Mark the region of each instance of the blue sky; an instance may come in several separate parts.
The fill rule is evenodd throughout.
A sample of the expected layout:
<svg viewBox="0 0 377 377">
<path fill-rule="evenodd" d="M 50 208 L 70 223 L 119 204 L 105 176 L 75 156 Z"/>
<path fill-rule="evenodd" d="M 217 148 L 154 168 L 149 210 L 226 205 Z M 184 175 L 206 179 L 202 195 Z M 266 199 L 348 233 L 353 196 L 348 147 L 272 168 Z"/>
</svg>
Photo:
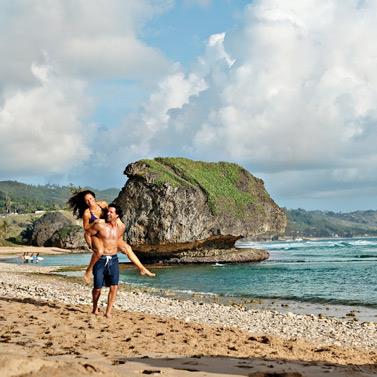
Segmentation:
<svg viewBox="0 0 377 377">
<path fill-rule="evenodd" d="M 140 38 L 149 45 L 158 47 L 160 51 L 173 62 L 180 63 L 187 72 L 203 52 L 209 35 L 233 30 L 241 23 L 243 10 L 251 2 L 246 0 L 219 0 L 215 1 L 178 1 L 171 4 L 163 14 L 150 20 L 141 31 Z M 113 80 L 99 80 L 92 83 L 91 88 L 92 94 L 97 100 L 97 105 L 92 117 L 93 121 L 112 127 L 117 125 L 128 112 L 136 111 L 143 99 L 148 96 L 148 90 L 139 85 L 138 81 L 117 79 Z"/>
<path fill-rule="evenodd" d="M 375 146 L 377 139 L 377 74 L 375 69 L 377 46 L 370 36 L 377 35 L 377 3 L 360 1 L 270 0 L 243 1 L 239 0 L 110 0 L 63 2 L 58 0 L 16 1 L 5 0 L 0 3 L 0 47 L 4 52 L 0 65 L 0 179 L 13 179 L 31 183 L 71 183 L 102 188 L 123 186 L 126 178 L 122 173 L 127 164 L 142 158 L 161 156 L 180 156 L 208 161 L 224 160 L 239 163 L 255 175 L 264 179 L 267 189 L 279 204 L 285 207 L 345 211 L 360 209 L 376 209 L 377 187 L 377 154 Z"/>
<path fill-rule="evenodd" d="M 230 31 L 234 29 L 241 23 L 243 10 L 251 1 L 241 0 L 220 0 L 218 1 L 199 2 L 191 1 L 177 1 L 171 9 L 164 14 L 148 23 L 142 34 L 142 38 L 149 43 L 153 45 L 157 45 L 167 56 L 174 61 L 178 61 L 188 68 L 202 52 L 208 37 L 213 34 Z"/>
</svg>

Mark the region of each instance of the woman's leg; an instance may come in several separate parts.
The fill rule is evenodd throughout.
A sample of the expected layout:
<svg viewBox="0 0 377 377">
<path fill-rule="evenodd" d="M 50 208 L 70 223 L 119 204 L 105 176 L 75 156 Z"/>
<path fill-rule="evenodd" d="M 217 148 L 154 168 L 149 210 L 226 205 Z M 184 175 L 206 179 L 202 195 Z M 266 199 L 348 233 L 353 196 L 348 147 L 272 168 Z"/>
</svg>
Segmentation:
<svg viewBox="0 0 377 377">
<path fill-rule="evenodd" d="M 91 248 L 92 250 L 92 245 L 91 234 L 89 232 L 85 232 L 84 234 L 84 238 L 90 250 Z"/>
<path fill-rule="evenodd" d="M 88 283 L 90 283 L 93 268 L 96 262 L 100 259 L 103 254 L 103 245 L 101 240 L 94 236 L 91 236 L 91 241 L 90 241 L 92 248 L 93 251 L 90 262 L 85 272 L 84 276 L 84 280 Z"/>
<path fill-rule="evenodd" d="M 141 275 L 144 275 L 152 277 L 156 275 L 155 274 L 148 270 L 140 261 L 136 255 L 133 251 L 130 245 L 129 245 L 124 241 L 119 239 L 118 244 L 118 250 L 122 253 L 126 255 L 132 263 L 134 263 L 137 268 L 138 268 Z"/>
</svg>

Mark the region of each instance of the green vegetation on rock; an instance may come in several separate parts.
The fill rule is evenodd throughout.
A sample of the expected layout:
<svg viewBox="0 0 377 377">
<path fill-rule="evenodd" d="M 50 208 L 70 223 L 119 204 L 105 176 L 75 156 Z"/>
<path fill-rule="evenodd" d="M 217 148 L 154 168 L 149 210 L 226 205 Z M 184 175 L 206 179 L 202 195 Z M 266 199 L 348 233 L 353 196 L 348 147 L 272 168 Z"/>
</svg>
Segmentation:
<svg viewBox="0 0 377 377">
<path fill-rule="evenodd" d="M 192 185 L 190 183 L 179 176 L 169 166 L 165 164 L 161 161 L 159 161 L 163 159 L 155 159 L 153 160 L 145 159 L 140 161 L 147 165 L 149 169 L 145 173 L 153 174 L 153 181 L 155 185 L 161 186 L 167 183 L 168 184 L 173 187 L 179 187 Z"/>
<path fill-rule="evenodd" d="M 142 160 L 149 168 L 151 173 L 155 176 L 154 182 L 156 185 L 167 183 L 174 187 L 191 186 L 195 187 L 199 186 L 207 196 L 209 205 L 212 212 L 216 214 L 222 213 L 227 211 L 229 214 L 238 216 L 244 213 L 248 206 L 256 203 L 255 196 L 257 191 L 255 178 L 251 176 L 248 172 L 237 164 L 224 162 L 214 163 L 190 160 L 185 158 L 157 158 L 153 160 Z M 267 191 L 262 194 L 268 197 Z"/>
<path fill-rule="evenodd" d="M 78 225 L 66 225 L 57 231 L 58 236 L 62 239 L 66 238 L 68 236 L 72 233 L 76 231 L 82 231 L 82 227 Z"/>
</svg>

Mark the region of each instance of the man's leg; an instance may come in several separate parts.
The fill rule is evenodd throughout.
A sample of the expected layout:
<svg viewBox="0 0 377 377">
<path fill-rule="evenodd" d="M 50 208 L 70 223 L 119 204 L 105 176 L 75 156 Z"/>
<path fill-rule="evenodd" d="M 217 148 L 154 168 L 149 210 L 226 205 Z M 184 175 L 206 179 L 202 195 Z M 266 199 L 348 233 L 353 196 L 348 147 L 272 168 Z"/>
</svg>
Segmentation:
<svg viewBox="0 0 377 377">
<path fill-rule="evenodd" d="M 118 285 L 111 285 L 109 289 L 108 299 L 106 312 L 105 315 L 106 317 L 110 318 L 111 316 L 112 308 L 115 302 L 118 288 Z"/>
<path fill-rule="evenodd" d="M 105 273 L 105 265 L 104 261 L 100 260 L 99 259 L 95 265 L 94 264 L 93 271 L 93 284 L 94 284 L 92 292 L 93 307 L 92 312 L 94 314 L 98 314 L 99 310 L 98 306 L 98 302 L 101 294 L 101 289 L 104 285 Z"/>
<path fill-rule="evenodd" d="M 112 308 L 115 302 L 118 288 L 119 280 L 119 260 L 117 255 L 113 255 L 107 265 L 107 268 L 105 276 L 105 281 L 109 287 L 108 301 L 105 316 L 109 318 L 111 317 Z"/>
<path fill-rule="evenodd" d="M 101 289 L 99 288 L 93 288 L 92 293 L 93 308 L 92 311 L 93 314 L 97 315 L 99 311 L 98 307 L 98 303 L 101 293 Z"/>
</svg>

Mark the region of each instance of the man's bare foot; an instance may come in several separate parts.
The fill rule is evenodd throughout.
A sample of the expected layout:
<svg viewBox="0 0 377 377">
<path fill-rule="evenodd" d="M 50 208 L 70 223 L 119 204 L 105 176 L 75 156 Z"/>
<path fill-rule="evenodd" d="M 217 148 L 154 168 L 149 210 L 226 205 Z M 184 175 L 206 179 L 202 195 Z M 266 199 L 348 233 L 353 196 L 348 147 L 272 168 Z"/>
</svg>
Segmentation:
<svg viewBox="0 0 377 377">
<path fill-rule="evenodd" d="M 86 270 L 83 277 L 84 281 L 88 284 L 90 284 L 91 280 L 91 270 Z"/>
<path fill-rule="evenodd" d="M 100 313 L 100 308 L 97 308 L 92 310 L 92 314 L 97 315 L 101 314 Z"/>
<path fill-rule="evenodd" d="M 105 316 L 107 318 L 111 318 L 112 317 L 111 313 L 105 313 L 104 317 Z"/>
<path fill-rule="evenodd" d="M 144 276 L 145 275 L 151 277 L 157 276 L 155 275 L 157 274 L 153 273 L 146 268 L 143 268 L 145 269 L 140 270 L 140 274 Z"/>
</svg>

